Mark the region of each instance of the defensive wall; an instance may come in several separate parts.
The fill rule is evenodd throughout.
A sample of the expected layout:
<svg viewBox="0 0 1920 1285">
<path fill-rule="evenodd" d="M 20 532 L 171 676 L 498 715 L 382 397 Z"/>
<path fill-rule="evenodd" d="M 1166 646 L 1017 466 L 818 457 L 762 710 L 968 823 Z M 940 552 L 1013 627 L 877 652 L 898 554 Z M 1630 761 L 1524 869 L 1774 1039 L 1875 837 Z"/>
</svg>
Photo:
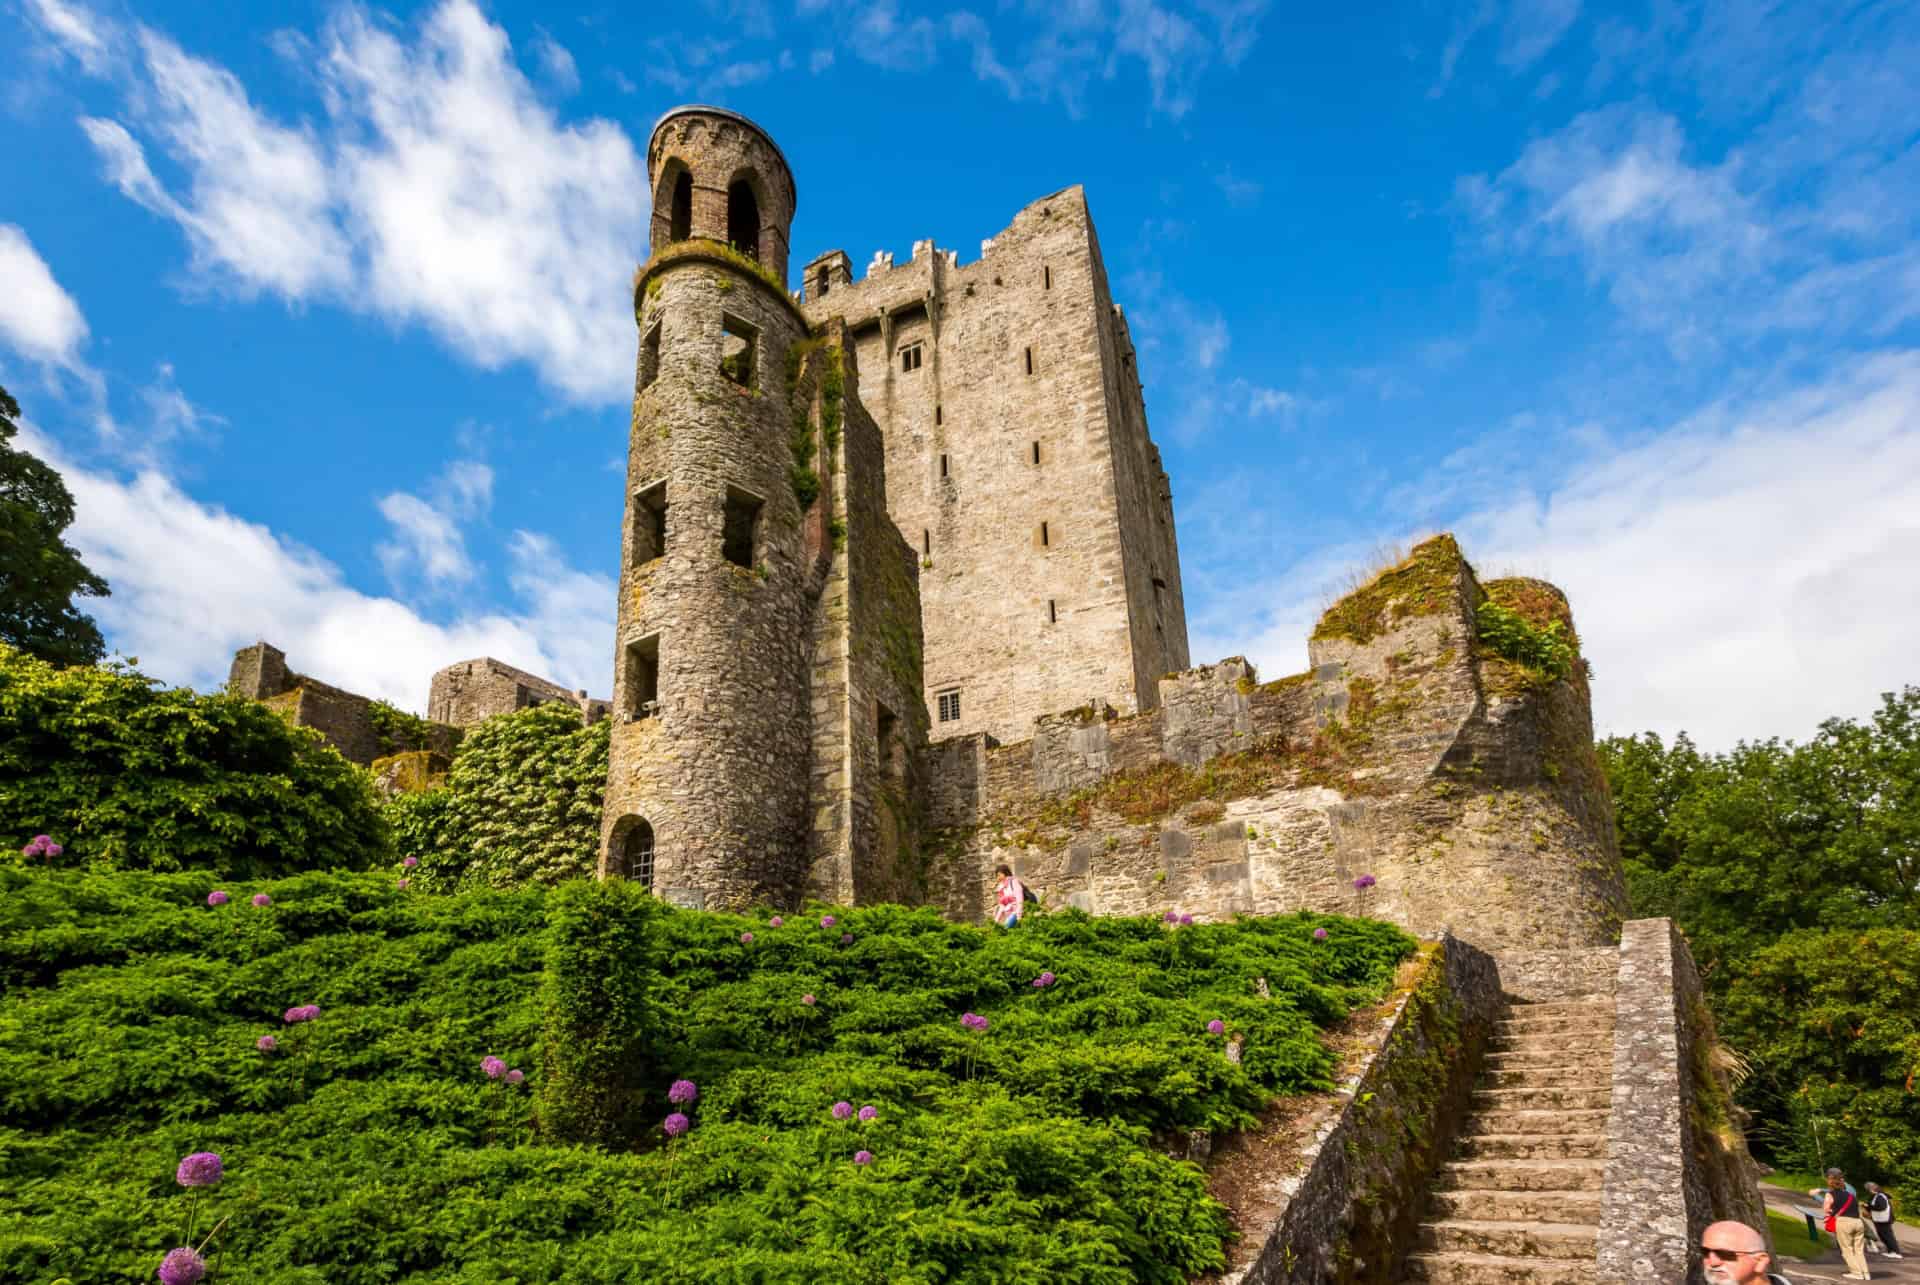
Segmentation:
<svg viewBox="0 0 1920 1285">
<path fill-rule="evenodd" d="M 1550 586 L 1531 580 L 1479 581 L 1450 536 L 1437 536 L 1328 609 L 1312 634 L 1309 672 L 1265 682 L 1236 658 L 1160 678 L 1156 709 L 1131 716 L 1094 704 L 1036 720 L 1030 738 L 1005 746 L 980 733 L 929 747 L 929 887 L 951 914 L 983 916 L 997 864 L 1008 863 L 1049 903 L 1103 914 L 1180 913 L 1203 918 L 1304 909 L 1374 915 L 1432 939 L 1447 932 L 1489 951 L 1615 942 L 1626 902 L 1609 797 L 1593 748 L 1587 681 L 1566 599 Z M 1563 677 L 1501 655 L 1482 635 L 1480 606 L 1501 604 L 1572 650 Z"/>
</svg>

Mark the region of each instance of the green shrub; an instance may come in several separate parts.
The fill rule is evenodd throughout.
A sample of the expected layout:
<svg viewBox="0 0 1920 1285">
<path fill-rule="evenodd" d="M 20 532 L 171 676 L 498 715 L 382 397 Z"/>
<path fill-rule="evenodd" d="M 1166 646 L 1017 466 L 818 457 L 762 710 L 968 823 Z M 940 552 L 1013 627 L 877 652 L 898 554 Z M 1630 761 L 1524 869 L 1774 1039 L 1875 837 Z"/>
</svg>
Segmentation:
<svg viewBox="0 0 1920 1285">
<path fill-rule="evenodd" d="M 603 795 L 608 772 L 609 721 L 582 727 L 577 709 L 555 702 L 491 718 L 469 730 L 456 749 L 444 788 L 392 798 L 384 805 L 397 853 L 421 861 L 413 876 L 425 887 L 442 890 L 468 886 L 509 887 L 531 882 L 550 883 L 591 873 L 596 869 Z"/>
<path fill-rule="evenodd" d="M 62 864 L 124 869 L 213 871 L 229 877 L 274 877 L 306 869 L 363 868 L 388 858 L 387 835 L 367 773 L 342 759 L 315 731 L 292 726 L 262 705 L 242 698 L 164 687 L 124 665 L 60 668 L 0 645 L 0 816 L 7 817 L 7 849 L 15 854 L 35 834 L 49 834 L 63 846 Z"/>
<path fill-rule="evenodd" d="M 545 1021 L 545 1070 L 541 1093 L 542 1130 L 557 1139 L 619 1145 L 633 1136 L 647 1082 L 656 1076 L 649 1037 L 655 980 L 649 954 L 649 922 L 658 904 L 645 889 L 624 880 L 577 880 L 562 886 L 549 898 L 549 930 L 542 998 Z"/>
<path fill-rule="evenodd" d="M 1227 1224 L 1198 1167 L 1168 1158 L 1166 1140 L 1186 1129 L 1245 1125 L 1273 1095 L 1328 1088 L 1334 1063 L 1319 1029 L 1384 992 L 1414 943 L 1387 924 L 1301 915 L 1172 929 L 1155 922 L 1051 914 L 1010 933 L 942 922 L 932 911 L 876 906 L 786 922 L 649 907 L 636 921 L 619 891 L 400 892 L 389 875 L 308 875 L 264 886 L 274 904 L 252 907 L 253 885 L 223 884 L 232 901 L 209 909 L 207 876 L 0 871 L 0 1261 L 21 1279 L 150 1279 L 184 1208 L 172 1167 L 192 1150 L 220 1152 L 228 1170 L 209 1207 L 229 1223 L 223 1279 L 344 1285 L 403 1280 L 633 1281 L 1182 1281 L 1219 1263 Z M 635 925 L 650 943 L 656 1077 L 647 1087 L 646 1130 L 616 1149 L 560 1143 L 533 1133 L 532 1091 L 541 1087 L 541 970 L 558 943 L 630 962 Z M 668 1082 L 683 1076 L 700 1084 L 691 1133 L 667 1146 L 657 1132 Z M 254 1049 L 263 1033 L 289 1041 L 283 1009 L 317 1003 L 307 1064 Z M 1233 1065 L 1204 1024 L 1216 1016 L 1247 1037 L 1245 1061 Z M 527 1086 L 488 1082 L 478 1064 L 490 1053 L 529 1073 Z M 831 1117 L 837 1100 L 879 1109 L 871 1124 Z M 615 907 L 619 935 L 575 921 Z M 968 1010 L 990 1019 L 985 1033 L 959 1025 Z"/>
<path fill-rule="evenodd" d="M 1488 599 L 1481 602 L 1476 611 L 1478 641 L 1494 654 L 1533 671 L 1549 680 L 1565 679 L 1572 674 L 1577 655 L 1574 643 L 1561 621 L 1553 620 L 1538 626 L 1517 612 Z"/>
</svg>

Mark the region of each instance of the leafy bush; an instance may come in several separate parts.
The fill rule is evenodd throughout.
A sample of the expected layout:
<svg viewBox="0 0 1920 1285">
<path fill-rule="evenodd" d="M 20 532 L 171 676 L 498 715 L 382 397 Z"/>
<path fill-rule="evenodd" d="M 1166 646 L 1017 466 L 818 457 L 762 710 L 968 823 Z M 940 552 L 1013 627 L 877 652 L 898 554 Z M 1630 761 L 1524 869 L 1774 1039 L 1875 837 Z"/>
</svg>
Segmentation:
<svg viewBox="0 0 1920 1285">
<path fill-rule="evenodd" d="M 420 860 L 415 876 L 423 886 L 441 890 L 471 886 L 511 887 L 530 882 L 552 883 L 596 870 L 603 795 L 608 772 L 609 721 L 582 727 L 578 710 L 554 701 L 490 719 L 469 730 L 455 752 L 446 785 L 437 791 L 397 796 L 385 806 L 397 853 Z"/>
<path fill-rule="evenodd" d="M 1168 1158 L 1156 1136 L 1247 1124 L 1270 1095 L 1328 1088 L 1333 1064 L 1318 1029 L 1384 992 L 1413 942 L 1385 923 L 1302 915 L 1173 929 L 1141 920 L 1040 916 L 1009 933 L 944 923 L 931 911 L 878 906 L 786 922 L 648 908 L 661 1072 L 645 1089 L 646 1133 L 618 1149 L 558 1144 L 531 1134 L 541 1026 L 540 971 L 555 942 L 606 939 L 548 926 L 595 904 L 575 889 L 425 895 L 377 875 L 309 875 L 265 886 L 273 905 L 250 905 L 255 886 L 225 886 L 230 902 L 209 908 L 206 876 L 0 872 L 0 1261 L 26 1279 L 151 1279 L 182 1209 L 172 1167 L 190 1151 L 221 1153 L 228 1176 L 210 1198 L 214 1216 L 231 1216 L 222 1271 L 234 1281 L 349 1283 L 403 1280 L 736 1281 L 1178 1281 L 1219 1262 L 1226 1221 L 1196 1166 Z M 690 1131 L 668 1146 L 658 1131 L 671 1078 L 699 1084 Z M 317 1003 L 306 1053 L 291 1056 L 283 1009 Z M 492 1053 L 532 1076 L 524 1087 L 486 1079 L 479 1060 Z M 1247 1036 L 1243 1063 L 1229 1063 L 1212 1018 Z M 875 1120 L 835 1119 L 834 1102 L 875 1106 Z M 282 1051 L 256 1051 L 261 1034 L 280 1036 Z M 960 1024 L 963 1011 L 986 1017 L 984 1032 Z"/>
<path fill-rule="evenodd" d="M 387 838 L 368 774 L 343 760 L 315 731 L 291 726 L 261 704 L 228 695 L 203 696 L 182 688 L 167 688 L 123 665 L 59 668 L 0 644 L 0 811 L 14 835 L 6 845 L 15 854 L 34 834 L 51 834 L 64 846 L 63 864 L 150 870 L 205 869 L 230 877 L 272 877 L 315 868 L 365 868 L 387 856 Z"/>
<path fill-rule="evenodd" d="M 654 1068 L 649 1039 L 655 977 L 649 953 L 649 921 L 658 904 L 645 889 L 624 880 L 576 880 L 557 889 L 551 898 L 543 1002 L 545 1013 L 545 1066 L 541 1115 L 542 1130 L 559 1139 L 617 1144 L 634 1133 L 635 1111 Z"/>
<path fill-rule="evenodd" d="M 1519 613 L 1488 598 L 1476 608 L 1476 628 L 1479 641 L 1494 654 L 1533 671 L 1550 680 L 1565 679 L 1571 675 L 1577 656 L 1575 644 L 1560 621 L 1552 620 L 1538 626 Z"/>
</svg>

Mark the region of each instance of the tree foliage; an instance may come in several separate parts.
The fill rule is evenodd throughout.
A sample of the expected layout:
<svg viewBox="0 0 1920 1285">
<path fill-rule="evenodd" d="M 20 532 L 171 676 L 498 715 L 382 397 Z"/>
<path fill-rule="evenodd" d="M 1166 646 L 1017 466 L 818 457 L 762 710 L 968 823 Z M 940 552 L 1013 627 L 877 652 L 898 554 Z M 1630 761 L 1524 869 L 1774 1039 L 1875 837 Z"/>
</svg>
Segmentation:
<svg viewBox="0 0 1920 1285">
<path fill-rule="evenodd" d="M 428 894 L 383 875 L 307 875 L 267 884 L 217 884 L 207 875 L 0 871 L 0 1262 L 23 1279 L 147 1280 L 176 1237 L 182 1197 L 171 1176 L 182 1155 L 208 1149 L 224 1157 L 227 1179 L 207 1197 L 215 1216 L 229 1217 L 222 1278 L 306 1285 L 441 1280 L 736 1282 L 1184 1281 L 1219 1262 L 1227 1223 L 1197 1167 L 1168 1157 L 1167 1137 L 1247 1124 L 1273 1095 L 1330 1088 L 1335 1060 L 1321 1029 L 1385 993 L 1414 942 L 1386 923 L 1300 915 L 1180 928 L 1072 913 L 1034 918 L 1012 933 L 944 922 L 935 911 L 879 907 L 770 920 L 651 907 L 627 919 L 626 891 L 526 890 Z M 638 1087 L 643 1130 L 608 1148 L 564 1143 L 534 1132 L 534 1091 L 544 1089 L 542 970 L 568 941 L 621 956 L 645 939 L 658 1074 Z M 669 1083 L 684 1076 L 700 1086 L 689 1133 L 667 1146 L 660 1134 Z M 523 1087 L 486 1079 L 480 1061 L 491 1054 L 528 1073 Z M 1247 1036 L 1243 1062 L 1229 1062 L 1212 1018 Z M 578 918 L 605 910 L 638 934 L 617 939 Z M 293 1004 L 318 1004 L 318 1020 L 289 1028 L 280 1014 Z M 833 1117 L 840 1100 L 877 1109 L 873 1121 Z M 965 1011 L 988 1017 L 985 1032 L 961 1026 Z"/>
<path fill-rule="evenodd" d="M 93 620 L 73 607 L 74 597 L 105 597 L 110 592 L 105 581 L 88 569 L 63 536 L 75 517 L 73 497 L 58 473 L 44 462 L 10 444 L 17 433 L 18 403 L 0 386 L 0 642 L 60 665 L 92 664 L 104 655 L 104 641 Z"/>
<path fill-rule="evenodd" d="M 506 887 L 531 882 L 554 882 L 592 872 L 596 867 L 602 804 L 608 771 L 609 721 L 583 727 L 577 709 L 555 702 L 492 718 L 469 730 L 456 750 L 446 784 L 441 789 L 396 797 L 386 806 L 398 854 L 420 859 L 415 876 L 436 890 L 475 885 Z"/>
<path fill-rule="evenodd" d="M 658 1050 L 651 1043 L 655 982 L 649 927 L 657 903 L 644 887 L 618 880 L 573 880 L 557 889 L 549 901 L 549 936 L 543 985 L 545 1073 L 541 1093 L 542 1129 L 557 1139 L 617 1145 L 633 1135 L 647 1080 L 655 1077 Z"/>
<path fill-rule="evenodd" d="M 365 868 L 387 856 L 387 838 L 368 774 L 343 760 L 316 732 L 292 726 L 258 703 L 227 695 L 203 696 L 182 688 L 167 688 L 123 665 L 58 667 L 0 644 L 0 808 L 15 854 L 34 834 L 52 834 L 63 846 L 62 864 L 145 870 L 204 869 L 231 876 L 274 876 L 312 868 Z"/>
<path fill-rule="evenodd" d="M 1672 916 L 1686 932 L 1702 970 L 1723 1036 L 1752 1066 L 1738 1098 L 1753 1114 L 1753 1140 L 1758 1151 L 1794 1168 L 1849 1158 L 1886 1182 L 1920 1184 L 1920 1099 L 1914 1095 L 1920 1051 L 1914 1022 L 1920 1006 L 1920 795 L 1920 686 L 1887 695 L 1866 720 L 1830 719 L 1804 744 L 1769 740 L 1703 754 L 1683 735 L 1668 746 L 1653 734 L 1604 740 L 1598 745 L 1614 794 L 1633 914 Z"/>
</svg>

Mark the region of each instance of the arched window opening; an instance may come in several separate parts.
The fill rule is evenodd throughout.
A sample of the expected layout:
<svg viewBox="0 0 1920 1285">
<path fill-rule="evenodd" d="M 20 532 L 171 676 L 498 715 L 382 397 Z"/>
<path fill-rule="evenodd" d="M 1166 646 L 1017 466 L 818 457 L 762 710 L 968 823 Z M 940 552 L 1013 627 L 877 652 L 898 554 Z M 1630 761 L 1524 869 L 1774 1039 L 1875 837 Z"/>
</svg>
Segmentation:
<svg viewBox="0 0 1920 1285">
<path fill-rule="evenodd" d="M 759 247 L 760 217 L 757 201 L 748 182 L 743 179 L 734 182 L 728 190 L 728 239 L 733 248 L 757 260 Z"/>
<path fill-rule="evenodd" d="M 675 242 L 691 238 L 692 204 L 692 183 L 690 173 L 683 169 L 675 179 L 670 206 L 670 227 L 669 240 Z"/>
<path fill-rule="evenodd" d="M 651 888 L 654 875 L 654 835 L 650 825 L 644 818 L 630 817 L 623 819 L 616 828 L 610 847 L 608 872 L 610 876 L 624 878 L 638 883 L 642 888 Z"/>
</svg>

